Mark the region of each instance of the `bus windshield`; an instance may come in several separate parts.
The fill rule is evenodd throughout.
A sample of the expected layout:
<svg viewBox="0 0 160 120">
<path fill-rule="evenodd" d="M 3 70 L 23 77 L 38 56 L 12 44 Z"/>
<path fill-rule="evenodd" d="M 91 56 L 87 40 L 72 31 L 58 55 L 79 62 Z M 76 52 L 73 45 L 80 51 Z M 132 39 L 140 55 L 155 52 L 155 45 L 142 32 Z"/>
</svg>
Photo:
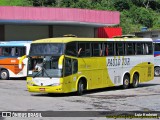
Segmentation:
<svg viewBox="0 0 160 120">
<path fill-rule="evenodd" d="M 39 56 L 53 55 L 57 55 L 55 56 L 63 54 L 63 44 L 57 43 L 44 43 L 42 44 L 31 44 L 31 46 L 30 55 L 28 56 L 36 56 L 41 55 Z"/>
<path fill-rule="evenodd" d="M 155 43 L 155 51 L 160 51 L 160 43 Z"/>
<path fill-rule="evenodd" d="M 62 76 L 62 72 L 61 72 L 62 70 L 58 68 L 58 61 L 60 56 L 40 56 L 42 57 L 38 56 L 40 57 L 36 56 L 37 57 L 33 56 L 35 57 L 29 57 L 28 66 L 29 71 L 28 72 L 28 76 L 32 76 L 33 78 L 36 77 L 50 77 L 48 78 L 56 77 L 60 77 Z"/>
</svg>

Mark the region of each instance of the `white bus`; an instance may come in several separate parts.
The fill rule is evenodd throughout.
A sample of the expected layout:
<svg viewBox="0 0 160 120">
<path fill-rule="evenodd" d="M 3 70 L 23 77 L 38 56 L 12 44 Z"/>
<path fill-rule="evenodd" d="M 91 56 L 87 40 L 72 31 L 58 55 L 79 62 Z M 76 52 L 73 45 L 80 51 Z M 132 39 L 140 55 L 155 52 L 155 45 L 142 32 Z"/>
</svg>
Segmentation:
<svg viewBox="0 0 160 120">
<path fill-rule="evenodd" d="M 0 79 L 6 80 L 11 78 L 26 77 L 27 75 L 27 66 L 28 62 L 27 58 L 25 58 L 25 55 L 28 55 L 30 47 L 30 45 L 31 41 L 7 41 L 3 42 L 0 42 Z M 22 57 L 23 55 L 24 57 Z"/>
<path fill-rule="evenodd" d="M 154 75 L 156 76 L 160 76 L 160 39 L 156 39 L 158 40 L 153 40 L 154 46 Z"/>
</svg>

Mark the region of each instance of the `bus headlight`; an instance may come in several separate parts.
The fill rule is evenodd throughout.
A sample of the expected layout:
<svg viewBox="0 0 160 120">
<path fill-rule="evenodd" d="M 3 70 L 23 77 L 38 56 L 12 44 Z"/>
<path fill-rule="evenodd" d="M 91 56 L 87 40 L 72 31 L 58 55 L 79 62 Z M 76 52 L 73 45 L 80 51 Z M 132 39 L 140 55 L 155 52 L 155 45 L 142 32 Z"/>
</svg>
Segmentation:
<svg viewBox="0 0 160 120">
<path fill-rule="evenodd" d="M 59 83 L 56 83 L 52 84 L 52 86 L 58 86 L 62 84 Z"/>
<path fill-rule="evenodd" d="M 27 81 L 27 85 L 32 86 L 34 85 L 32 81 Z"/>
</svg>

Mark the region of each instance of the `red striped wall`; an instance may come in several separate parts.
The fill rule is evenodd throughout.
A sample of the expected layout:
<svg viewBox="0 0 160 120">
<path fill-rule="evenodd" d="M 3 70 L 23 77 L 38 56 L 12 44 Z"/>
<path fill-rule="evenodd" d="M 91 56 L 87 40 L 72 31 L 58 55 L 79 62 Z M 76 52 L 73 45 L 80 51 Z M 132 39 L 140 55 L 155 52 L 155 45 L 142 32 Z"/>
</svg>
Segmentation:
<svg viewBox="0 0 160 120">
<path fill-rule="evenodd" d="M 120 13 L 117 11 L 112 11 L 94 10 L 85 9 L 69 8 L 57 8 L 39 7 L 26 7 L 8 6 L 0 6 L 0 20 L 29 20 L 48 21 L 67 21 L 74 22 L 72 21 L 81 22 L 88 22 L 102 24 L 107 24 L 111 25 L 114 24 L 119 24 L 120 22 L 119 17 L 120 19 Z"/>
<path fill-rule="evenodd" d="M 120 27 L 114 27 L 116 28 L 110 27 L 104 27 L 102 28 L 98 28 L 97 34 L 98 38 L 112 38 L 116 36 L 121 36 L 122 34 L 122 28 Z"/>
</svg>

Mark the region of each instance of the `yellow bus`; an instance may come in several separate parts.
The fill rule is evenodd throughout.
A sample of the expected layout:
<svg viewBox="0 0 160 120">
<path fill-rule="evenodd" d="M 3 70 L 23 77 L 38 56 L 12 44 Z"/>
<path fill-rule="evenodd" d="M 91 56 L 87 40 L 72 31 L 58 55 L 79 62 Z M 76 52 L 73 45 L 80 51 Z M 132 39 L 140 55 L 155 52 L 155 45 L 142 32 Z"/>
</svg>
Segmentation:
<svg viewBox="0 0 160 120">
<path fill-rule="evenodd" d="M 30 53 L 28 57 L 28 64 L 27 87 L 29 92 L 55 93 L 62 93 L 77 92 L 80 96 L 86 90 L 88 90 L 113 86 L 123 86 L 123 88 L 134 87 L 138 87 L 140 82 L 146 82 L 154 78 L 154 68 L 153 43 L 150 38 L 88 38 L 66 37 L 61 38 L 53 38 L 37 40 L 31 43 Z"/>
</svg>

